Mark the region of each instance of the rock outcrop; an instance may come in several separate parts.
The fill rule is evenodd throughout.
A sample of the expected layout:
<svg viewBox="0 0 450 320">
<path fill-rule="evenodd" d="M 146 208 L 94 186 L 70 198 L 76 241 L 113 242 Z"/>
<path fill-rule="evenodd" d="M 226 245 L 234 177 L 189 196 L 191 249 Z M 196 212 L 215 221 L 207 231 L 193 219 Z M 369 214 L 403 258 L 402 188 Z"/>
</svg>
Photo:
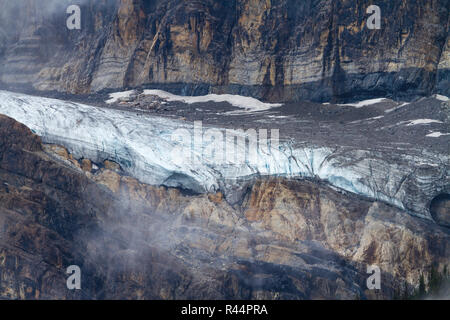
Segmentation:
<svg viewBox="0 0 450 320">
<path fill-rule="evenodd" d="M 410 216 L 384 204 L 365 200 L 357 196 L 339 192 L 319 183 L 304 180 L 262 179 L 248 189 L 241 205 L 231 206 L 220 193 L 194 196 L 184 194 L 177 189 L 145 185 L 126 175 L 116 165 L 114 171 L 99 164 L 88 172 L 73 164 L 77 160 L 62 147 L 42 145 L 40 139 L 24 126 L 5 116 L 0 117 L 0 297 L 15 299 L 231 299 L 309 299 L 392 298 L 406 284 L 409 291 L 417 285 L 421 274 L 427 274 L 433 265 L 442 270 L 449 262 L 449 230 L 431 222 Z M 366 267 L 375 263 L 382 269 L 382 291 L 369 291 L 365 285 Z M 71 291 L 66 288 L 66 267 L 77 264 L 82 269 L 82 290 Z"/>
<path fill-rule="evenodd" d="M 55 90 L 74 93 L 89 93 L 105 89 L 143 86 L 164 88 L 182 94 L 235 93 L 276 101 L 313 100 L 317 101 L 344 100 L 378 96 L 399 98 L 429 95 L 434 92 L 450 95 L 448 81 L 449 77 L 448 0 L 380 2 L 381 16 L 381 30 L 367 29 L 366 23 L 370 15 L 365 12 L 373 1 L 347 1 L 237 0 L 229 1 L 207 0 L 159 0 L 81 1 L 82 23 L 81 30 L 67 30 L 66 25 L 66 8 L 77 1 L 53 1 L 23 0 L 15 1 L 1 0 L 0 5 L 0 67 L 1 81 L 10 86 L 30 86 L 38 90 Z"/>
</svg>

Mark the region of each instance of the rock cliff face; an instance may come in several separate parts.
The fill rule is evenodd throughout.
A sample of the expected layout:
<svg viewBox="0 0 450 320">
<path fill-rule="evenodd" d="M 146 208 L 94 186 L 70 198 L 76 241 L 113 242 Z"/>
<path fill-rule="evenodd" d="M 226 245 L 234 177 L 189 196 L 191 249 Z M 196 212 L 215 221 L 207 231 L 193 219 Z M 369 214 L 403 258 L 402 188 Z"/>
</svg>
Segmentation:
<svg viewBox="0 0 450 320">
<path fill-rule="evenodd" d="M 316 182 L 279 179 L 263 179 L 250 186 L 241 204 L 230 206 L 221 193 L 189 196 L 175 189 L 145 185 L 124 174 L 119 165 L 109 161 L 95 165 L 87 159 L 77 160 L 62 147 L 54 145 L 42 145 L 40 139 L 24 126 L 5 116 L 0 117 L 0 297 L 18 299 L 186 299 L 219 298 L 262 299 L 318 299 L 391 298 L 407 284 L 407 291 L 417 286 L 421 272 L 427 275 L 432 265 L 441 270 L 449 263 L 449 230 L 431 222 L 410 216 L 399 210 L 381 203 L 368 201 L 354 195 L 338 192 Z M 369 291 L 365 284 L 367 265 L 377 264 L 382 270 L 382 291 Z M 66 288 L 66 267 L 74 264 L 80 266 L 82 273 L 82 291 L 71 291 Z"/>
<path fill-rule="evenodd" d="M 20 86 L 27 85 L 39 90 L 55 90 L 76 93 L 88 93 L 104 89 L 142 86 L 160 87 L 184 94 L 225 93 L 236 93 L 277 101 L 316 100 L 342 100 L 376 96 L 409 97 L 428 95 L 434 92 L 450 95 L 448 83 L 449 73 L 448 0 L 439 0 L 412 2 L 407 0 L 391 1 L 380 1 L 381 15 L 381 30 L 369 30 L 366 25 L 369 15 L 366 11 L 373 1 L 295 0 L 235 0 L 229 1 L 207 0 L 182 0 L 53 1 L 23 0 L 16 1 L 0 0 L 0 50 L 1 80 L 7 85 Z M 66 6 L 77 2 L 81 5 L 82 29 L 69 31 L 66 27 Z"/>
<path fill-rule="evenodd" d="M 381 30 L 367 29 L 369 0 L 16 0 L 0 0 L 0 87 L 53 92 L 45 94 L 91 99 L 98 107 L 0 90 L 0 299 L 391 299 L 400 292 L 410 293 L 435 267 L 440 273 L 450 265 L 450 170 L 449 145 L 450 103 L 447 97 L 436 95 L 406 103 L 381 98 L 366 104 L 338 104 L 333 102 L 376 97 L 406 99 L 440 93 L 450 97 L 450 43 L 448 37 L 450 0 L 410 1 L 381 1 Z M 205 145 L 219 145 L 219 141 L 172 140 L 174 131 L 186 128 L 188 137 L 200 119 L 206 128 L 216 128 L 227 141 L 226 131 L 279 128 L 280 140 L 243 163 L 220 162 L 204 153 Z M 265 104 L 251 98 L 252 110 L 226 102 L 172 100 L 146 88 L 159 88 L 179 94 L 233 93 L 286 104 Z M 383 290 L 367 290 L 366 282 L 368 265 L 380 266 Z M 67 290 L 67 266 L 78 265 L 82 272 L 82 290 Z M 81 30 L 68 30 L 66 8 L 74 4 L 81 6 Z M 110 90 L 138 88 L 109 103 L 104 102 Z M 187 147 L 178 155 L 171 154 L 175 146 Z M 236 153 L 246 154 L 245 131 L 244 143 Z"/>
</svg>

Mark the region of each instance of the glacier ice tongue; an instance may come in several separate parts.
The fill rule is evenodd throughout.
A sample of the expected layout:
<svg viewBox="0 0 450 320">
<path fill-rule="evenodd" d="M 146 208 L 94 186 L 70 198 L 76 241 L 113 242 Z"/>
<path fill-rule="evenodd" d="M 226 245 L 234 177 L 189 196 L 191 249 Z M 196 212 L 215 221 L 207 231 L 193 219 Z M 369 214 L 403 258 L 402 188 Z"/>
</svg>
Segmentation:
<svg viewBox="0 0 450 320">
<path fill-rule="evenodd" d="M 275 147 L 271 146 L 265 151 L 258 149 L 257 157 L 249 158 L 242 162 L 224 161 L 217 161 L 204 152 L 213 143 L 205 139 L 199 144 L 193 142 L 191 138 L 178 140 L 173 138 L 175 133 L 182 131 L 188 136 L 194 130 L 194 124 L 179 120 L 153 116 L 139 116 L 132 112 L 102 108 L 76 103 L 3 91 L 0 91 L 0 112 L 26 125 L 37 134 L 41 136 L 44 142 L 63 145 L 77 158 L 88 158 L 98 163 L 108 159 L 118 162 L 126 173 L 148 184 L 183 188 L 198 192 L 213 192 L 227 186 L 231 186 L 242 178 L 258 176 L 274 176 L 319 178 L 327 181 L 332 185 L 350 192 L 387 202 L 398 207 L 409 210 L 420 216 L 429 218 L 427 206 L 431 196 L 443 188 L 448 181 L 446 169 L 438 165 L 429 167 L 423 175 L 417 174 L 413 175 L 420 163 L 434 163 L 437 159 L 424 155 L 422 159 L 399 154 L 398 159 L 387 159 L 384 155 L 368 150 L 293 145 L 290 141 L 284 141 Z M 247 133 L 231 129 L 233 135 L 247 137 Z M 225 129 L 214 128 L 229 140 Z M 236 153 L 246 153 L 245 146 L 240 146 Z M 174 152 L 182 149 L 186 152 Z M 411 194 L 411 190 L 415 190 L 416 194 Z"/>
</svg>

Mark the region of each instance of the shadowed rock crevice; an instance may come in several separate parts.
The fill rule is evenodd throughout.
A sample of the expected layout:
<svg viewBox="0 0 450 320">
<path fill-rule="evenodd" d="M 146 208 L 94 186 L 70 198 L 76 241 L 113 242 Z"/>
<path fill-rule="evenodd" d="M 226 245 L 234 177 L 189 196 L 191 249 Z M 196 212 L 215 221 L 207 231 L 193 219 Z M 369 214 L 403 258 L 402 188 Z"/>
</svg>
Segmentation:
<svg viewBox="0 0 450 320">
<path fill-rule="evenodd" d="M 430 204 L 430 212 L 434 220 L 438 223 L 445 226 L 450 227 L 450 194 L 446 193 L 443 193 L 438 195 L 434 198 L 433 199 Z"/>
</svg>

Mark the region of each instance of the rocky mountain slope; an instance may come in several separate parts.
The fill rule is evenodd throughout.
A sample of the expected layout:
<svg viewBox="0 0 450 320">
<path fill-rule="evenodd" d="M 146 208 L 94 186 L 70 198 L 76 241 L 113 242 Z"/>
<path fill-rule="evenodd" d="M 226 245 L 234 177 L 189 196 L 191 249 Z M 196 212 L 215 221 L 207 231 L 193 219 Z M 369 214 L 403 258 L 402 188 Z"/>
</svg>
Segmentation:
<svg viewBox="0 0 450 320">
<path fill-rule="evenodd" d="M 77 160 L 62 147 L 54 145 L 42 145 L 41 139 L 24 126 L 8 117 L 0 116 L 0 298 L 43 299 L 49 298 L 86 299 L 154 298 L 171 299 L 192 298 L 295 299 L 318 298 L 348 299 L 361 298 L 392 298 L 398 291 L 411 291 L 418 283 L 421 273 L 428 274 L 432 265 L 441 269 L 449 263 L 449 230 L 431 222 L 410 216 L 393 207 L 334 190 L 317 182 L 276 179 L 262 179 L 251 185 L 242 204 L 230 206 L 219 192 L 195 196 L 185 195 L 176 189 L 145 185 L 124 174 L 119 165 L 110 161 L 94 164 L 87 159 Z M 369 291 L 365 285 L 367 264 L 377 264 L 382 270 L 383 290 Z M 73 264 L 80 265 L 82 272 L 82 291 L 71 291 L 66 288 L 66 267 Z"/>
<path fill-rule="evenodd" d="M 424 278 L 431 290 L 431 277 L 450 268 L 450 80 L 449 0 L 411 1 L 377 1 L 381 11 L 381 29 L 367 28 L 369 0 L 15 0 L 0 0 L 0 299 L 390 299 L 411 294 Z M 78 265 L 82 272 L 82 290 L 67 289 L 67 266 Z M 81 7 L 81 30 L 68 30 L 66 7 L 75 4 Z M 381 290 L 367 289 L 367 268 L 373 264 L 381 268 Z M 449 287 L 442 294 L 448 299 Z"/>
<path fill-rule="evenodd" d="M 233 0 L 229 1 L 207 0 L 125 0 L 109 1 L 90 0 L 76 1 L 0 0 L 0 80 L 7 86 L 30 86 L 38 90 L 55 90 L 74 93 L 89 93 L 104 89 L 143 86 L 158 87 L 184 94 L 235 93 L 275 101 L 313 100 L 317 101 L 344 100 L 379 96 L 397 98 L 423 96 L 438 92 L 449 96 L 449 41 L 448 36 L 449 0 L 413 1 L 379 1 L 381 12 L 381 30 L 369 30 L 366 25 L 369 15 L 365 11 L 374 1 L 364 0 L 339 1 L 333 0 Z M 68 4 L 81 4 L 82 20 L 81 30 L 67 30 L 66 25 Z"/>
</svg>

